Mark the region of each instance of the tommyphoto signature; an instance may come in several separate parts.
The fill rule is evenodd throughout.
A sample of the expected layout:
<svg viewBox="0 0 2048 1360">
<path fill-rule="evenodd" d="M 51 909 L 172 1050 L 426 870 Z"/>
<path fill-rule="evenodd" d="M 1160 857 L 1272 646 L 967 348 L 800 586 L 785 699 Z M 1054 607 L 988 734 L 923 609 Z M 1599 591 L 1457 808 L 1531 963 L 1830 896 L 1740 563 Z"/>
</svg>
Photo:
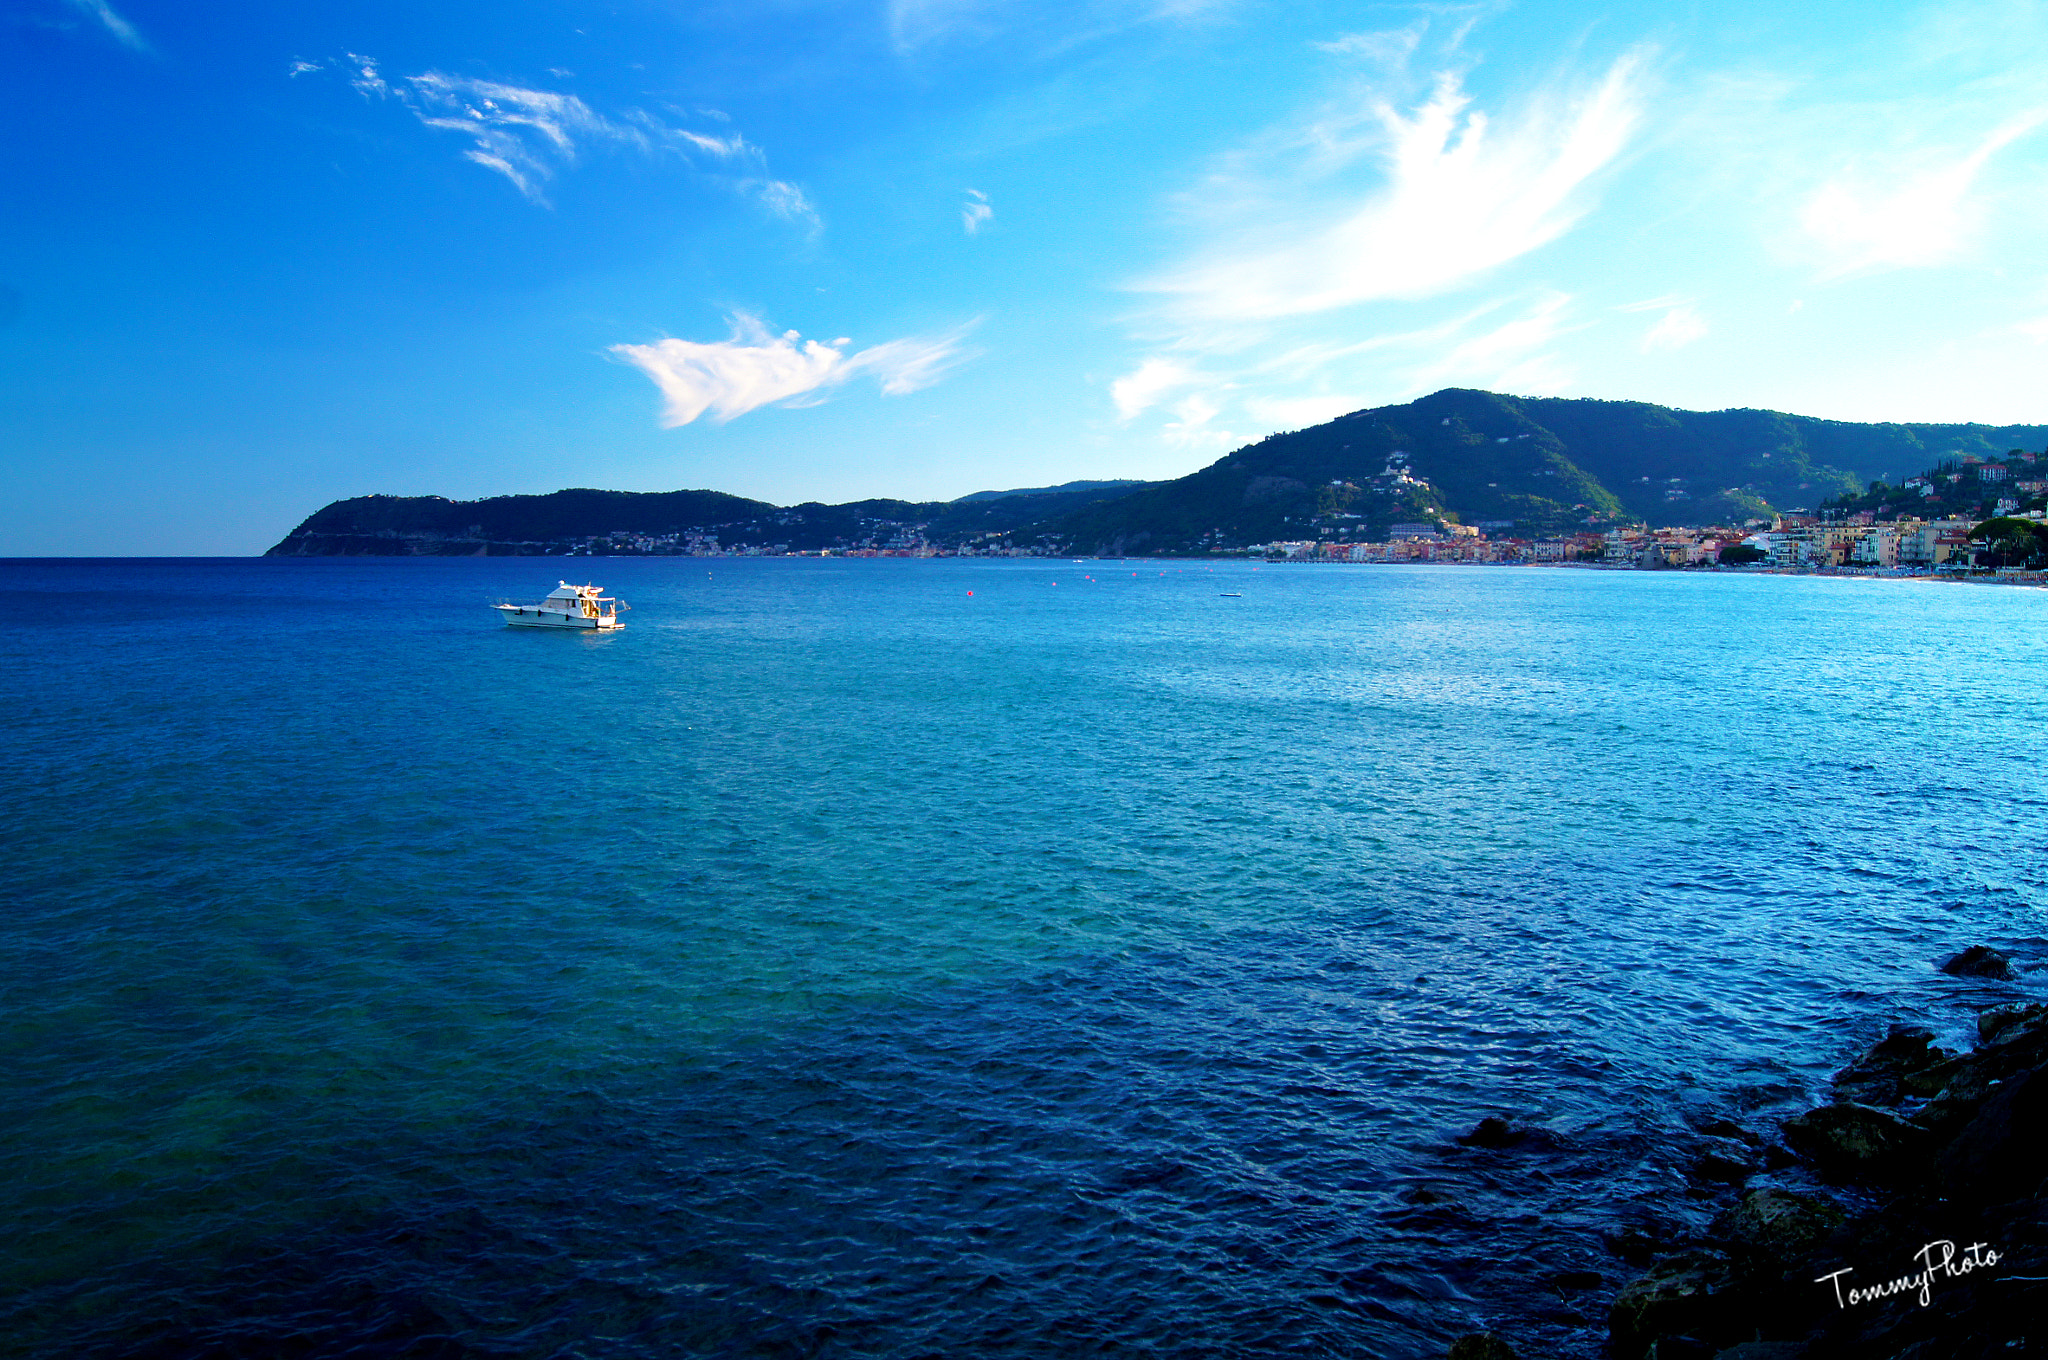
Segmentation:
<svg viewBox="0 0 2048 1360">
<path fill-rule="evenodd" d="M 1853 1274 L 1853 1267 L 1847 1267 L 1817 1279 L 1815 1283 L 1832 1285 L 1838 1307 L 1842 1309 L 1907 1294 L 1914 1295 L 1919 1306 L 1926 1307 L 1930 1303 L 1938 1280 L 1955 1279 L 1996 1266 L 2002 1255 L 1987 1243 L 1975 1242 L 1959 1250 L 1953 1241 L 1938 1239 L 1922 1247 L 1913 1257 L 1919 1264 L 1919 1271 L 1867 1286 L 1846 1283 L 1844 1278 Z"/>
</svg>

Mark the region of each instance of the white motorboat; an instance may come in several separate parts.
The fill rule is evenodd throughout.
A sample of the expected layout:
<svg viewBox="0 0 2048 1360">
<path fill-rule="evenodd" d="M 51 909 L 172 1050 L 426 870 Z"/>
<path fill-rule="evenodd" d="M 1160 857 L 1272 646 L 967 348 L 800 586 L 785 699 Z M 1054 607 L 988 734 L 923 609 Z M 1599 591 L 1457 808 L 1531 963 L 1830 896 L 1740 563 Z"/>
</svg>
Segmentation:
<svg viewBox="0 0 2048 1360">
<path fill-rule="evenodd" d="M 519 605 L 502 602 L 493 605 L 508 626 L 604 630 L 613 630 L 624 627 L 619 612 L 630 607 L 615 598 L 603 596 L 601 587 L 590 585 L 577 586 L 564 582 L 538 605 Z"/>
</svg>

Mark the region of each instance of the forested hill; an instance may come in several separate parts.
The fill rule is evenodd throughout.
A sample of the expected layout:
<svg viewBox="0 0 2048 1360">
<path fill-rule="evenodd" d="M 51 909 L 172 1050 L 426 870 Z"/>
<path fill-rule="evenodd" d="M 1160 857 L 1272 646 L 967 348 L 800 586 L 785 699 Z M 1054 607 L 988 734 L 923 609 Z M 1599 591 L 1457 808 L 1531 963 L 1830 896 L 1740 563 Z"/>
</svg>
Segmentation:
<svg viewBox="0 0 2048 1360">
<path fill-rule="evenodd" d="M 575 550 L 677 551 L 692 537 L 725 547 L 785 550 L 893 546 L 992 547 L 1004 541 L 1089 553 L 1189 553 L 1281 540 L 1378 541 L 1392 525 L 1450 521 L 1529 537 L 1635 520 L 1660 525 L 1733 523 L 1853 499 L 1874 481 L 1892 482 L 1973 456 L 1988 460 L 2048 446 L 2048 425 L 1857 424 L 1747 409 L 1699 413 L 1636 402 L 1511 397 L 1467 389 L 1447 389 L 1409 403 L 1360 411 L 1309 429 L 1273 435 L 1172 483 L 1071 482 L 1058 487 L 979 493 L 948 502 L 868 501 L 781 507 L 711 491 L 640 493 L 582 489 L 458 502 L 436 497 L 367 496 L 331 503 L 270 550 L 271 555 L 539 553 Z M 666 540 L 651 547 L 626 544 L 628 537 Z"/>
<path fill-rule="evenodd" d="M 1268 437 L 1179 480 L 1070 512 L 1051 526 L 1075 551 L 1170 553 L 1280 539 L 1314 538 L 1326 527 L 1338 538 L 1378 540 L 1392 524 L 1447 519 L 1537 535 L 1625 520 L 1665 525 L 1739 522 L 1775 511 L 1811 508 L 1880 479 L 1894 480 L 1968 453 L 1988 457 L 2048 444 L 2048 425 L 1859 424 L 1745 409 L 1698 413 L 1637 402 L 1511 397 L 1468 389 L 1446 389 L 1408 404 L 1363 410 L 1312 428 Z"/>
<path fill-rule="evenodd" d="M 955 544 L 999 537 L 1105 498 L 1113 498 L 1154 484 L 1130 481 L 1104 481 L 1004 492 L 982 492 L 950 502 L 911 502 L 881 499 L 833 505 L 810 503 L 787 508 L 712 491 L 692 490 L 650 493 L 579 489 L 461 501 L 432 496 L 405 497 L 371 495 L 334 502 L 312 514 L 266 554 L 274 556 L 402 555 L 516 555 L 577 550 L 612 536 L 625 540 L 667 540 L 651 550 L 674 550 L 694 537 L 727 548 L 769 548 L 793 551 L 886 545 L 906 541 Z"/>
</svg>

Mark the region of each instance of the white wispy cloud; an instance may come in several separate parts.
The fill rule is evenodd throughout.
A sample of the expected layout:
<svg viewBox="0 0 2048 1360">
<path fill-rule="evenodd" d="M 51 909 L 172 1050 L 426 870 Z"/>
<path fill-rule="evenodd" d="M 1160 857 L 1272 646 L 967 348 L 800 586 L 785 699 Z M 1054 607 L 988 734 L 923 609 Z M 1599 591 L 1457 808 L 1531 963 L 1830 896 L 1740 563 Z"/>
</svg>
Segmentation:
<svg viewBox="0 0 2048 1360">
<path fill-rule="evenodd" d="M 1398 29 L 1355 32 L 1344 34 L 1335 39 L 1314 43 L 1317 49 L 1333 55 L 1363 59 L 1371 64 L 1393 68 L 1403 67 L 1417 51 L 1429 26 L 1425 18 Z"/>
<path fill-rule="evenodd" d="M 1900 270 L 2016 263 L 2038 238 L 2048 138 L 2038 135 L 2048 114 L 2048 8 L 2034 0 L 1945 0 L 1873 15 L 1827 59 L 1774 70 L 1758 62 L 1694 73 L 1674 95 L 1663 146 L 1673 169 L 1662 196 L 1675 220 L 1719 220 L 1732 249 L 1753 238 L 1778 263 L 1828 283 Z"/>
<path fill-rule="evenodd" d="M 890 35 L 899 51 L 909 51 L 940 40 L 966 36 L 983 37 L 992 32 L 996 21 L 993 13 L 1000 7 L 985 0 L 889 0 L 886 15 Z"/>
<path fill-rule="evenodd" d="M 787 181 L 768 179 L 743 179 L 735 184 L 738 191 L 754 198 L 775 214 L 791 221 L 804 224 L 814 232 L 821 228 L 822 222 L 816 210 L 800 186 Z"/>
<path fill-rule="evenodd" d="M 645 146 L 646 138 L 638 129 L 614 123 L 594 113 L 582 100 L 574 96 L 429 71 L 406 79 L 403 90 L 406 102 L 427 126 L 462 133 L 475 143 L 463 156 L 506 176 L 529 198 L 544 202 L 541 186 L 563 166 L 574 165 L 581 142 L 606 141 Z"/>
<path fill-rule="evenodd" d="M 672 134 L 695 149 L 720 157 L 727 158 L 744 155 L 751 149 L 741 136 L 736 134 L 720 137 L 679 129 Z"/>
<path fill-rule="evenodd" d="M 1221 450 L 1243 441 L 1240 435 L 1212 424 L 1215 417 L 1221 413 L 1222 407 L 1206 393 L 1189 394 L 1172 408 L 1176 419 L 1163 424 L 1160 435 L 1168 444 L 1184 448 Z"/>
<path fill-rule="evenodd" d="M 1144 359 L 1136 369 L 1110 383 L 1111 396 L 1123 421 L 1131 420 L 1163 399 L 1166 394 L 1201 381 L 1201 375 L 1180 361 L 1169 357 L 1155 356 Z"/>
<path fill-rule="evenodd" d="M 1385 101 L 1371 101 L 1362 115 L 1334 116 L 1294 132 L 1295 159 L 1311 166 L 1322 181 L 1351 172 L 1363 157 L 1377 162 L 1381 183 L 1373 192 L 1329 208 L 1305 207 L 1291 184 L 1301 175 L 1233 182 L 1222 176 L 1203 188 L 1204 203 L 1221 202 L 1232 217 L 1284 223 L 1238 230 L 1135 286 L 1185 318 L 1264 319 L 1305 315 L 1377 300 L 1421 298 L 1448 292 L 1559 238 L 1590 209 L 1589 182 L 1622 153 L 1642 118 L 1646 53 L 1625 54 L 1597 81 L 1539 96 L 1513 117 L 1497 120 L 1474 108 L 1457 75 L 1444 73 L 1421 106 L 1406 114 Z M 1321 220 L 1302 227 L 1305 212 Z"/>
<path fill-rule="evenodd" d="M 993 218 L 994 210 L 988 200 L 988 195 L 980 190 L 969 188 L 964 191 L 970 197 L 961 207 L 964 229 L 969 236 L 977 235 L 980 227 Z"/>
<path fill-rule="evenodd" d="M 1109 396 L 1123 425 L 1155 412 L 1152 428 L 1170 446 L 1198 448 L 1210 432 L 1302 428 L 1366 406 L 1407 399 L 1452 384 L 1543 395 L 1569 389 L 1575 381 L 1565 339 L 1590 325 L 1570 294 L 1551 287 L 1522 288 L 1418 322 L 1412 302 L 1453 296 L 1571 231 L 1594 208 L 1601 177 L 1626 154 L 1646 121 L 1652 53 L 1637 47 L 1582 75 L 1563 69 L 1525 95 L 1483 109 L 1463 82 L 1474 61 L 1458 47 L 1488 7 L 1451 5 L 1403 28 L 1343 35 L 1315 47 L 1336 61 L 1348 91 L 1228 153 L 1181 200 L 1198 241 L 1173 262 L 1127 287 L 1146 300 L 1130 320 L 1149 351 L 1110 386 Z M 1691 299 L 1667 298 L 1650 303 L 1667 319 Z M 1677 340 L 1691 310 L 1671 320 L 1659 344 Z"/>
<path fill-rule="evenodd" d="M 104 0 L 71 0 L 72 4 L 100 24 L 115 40 L 137 52 L 148 52 L 148 45 L 133 25 L 119 14 Z"/>
<path fill-rule="evenodd" d="M 1162 440 L 1177 447 L 1204 447 L 1205 433 L 1221 429 L 1216 419 L 1234 412 L 1262 431 L 1303 428 L 1370 405 L 1402 401 L 1448 386 L 1472 386 L 1523 394 L 1549 395 L 1568 389 L 1576 379 L 1557 342 L 1593 323 L 1577 316 L 1574 297 L 1551 289 L 1493 299 L 1428 326 L 1339 341 L 1308 341 L 1261 356 L 1239 356 L 1236 364 L 1195 367 L 1183 356 L 1153 354 L 1109 386 L 1121 422 L 1128 423 L 1182 391 L 1188 394 L 1165 409 L 1173 418 L 1156 427 Z M 1232 443 L 1250 437 L 1233 433 Z"/>
<path fill-rule="evenodd" d="M 1695 299 L 1674 293 L 1611 306 L 1610 310 L 1627 315 L 1656 312 L 1662 314 L 1644 332 L 1638 342 L 1638 349 L 1644 353 L 1672 351 L 1690 344 L 1710 333 L 1710 326 L 1698 310 Z M 1794 302 L 1791 308 L 1796 311 L 1800 304 Z"/>
<path fill-rule="evenodd" d="M 1147 23 L 1199 21 L 1227 8 L 1232 0 L 1083 0 L 1079 3 L 1053 6 L 1022 0 L 889 0 L 885 13 L 889 35 L 899 53 L 908 57 L 925 48 L 984 42 L 1000 37 L 1009 42 L 1021 40 L 1036 51 L 1060 50 Z"/>
<path fill-rule="evenodd" d="M 1894 269 L 1943 265 L 1963 256 L 1984 211 L 1977 184 L 1991 157 L 2048 121 L 2048 106 L 2009 118 L 1965 152 L 1915 153 L 1848 168 L 1825 182 L 1806 199 L 1799 216 L 1800 226 L 1821 256 L 1821 278 L 1836 278 Z"/>
<path fill-rule="evenodd" d="M 1676 350 L 1697 341 L 1709 333 L 1710 327 L 1693 304 L 1681 302 L 1667 308 L 1662 316 L 1646 330 L 1639 343 L 1639 348 L 1646 353 Z"/>
<path fill-rule="evenodd" d="M 737 132 L 711 133 L 675 126 L 638 109 L 603 115 L 573 94 L 429 71 L 418 75 L 386 78 L 377 59 L 352 52 L 329 64 L 342 72 L 354 90 L 369 99 L 396 99 L 427 127 L 458 133 L 471 142 L 463 157 L 506 178 L 528 199 L 545 205 L 547 183 L 577 162 L 587 147 L 620 147 L 646 154 L 671 153 L 693 162 L 711 178 L 781 217 L 818 229 L 819 215 L 799 185 L 767 175 L 765 155 Z M 288 71 L 293 77 L 323 68 L 321 64 L 295 60 Z"/>
<path fill-rule="evenodd" d="M 1561 356 L 1551 348 L 1562 337 L 1589 324 L 1572 319 L 1573 296 L 1548 289 L 1528 301 L 1520 314 L 1458 340 L 1451 346 L 1420 361 L 1404 375 L 1409 396 L 1449 385 L 1473 385 L 1521 394 L 1549 395 L 1569 385 L 1571 373 Z"/>
<path fill-rule="evenodd" d="M 1302 429 L 1321 424 L 1370 404 L 1367 400 L 1348 394 L 1326 394 L 1300 397 L 1248 397 L 1241 402 L 1242 409 L 1267 430 Z"/>
<path fill-rule="evenodd" d="M 391 94 L 391 88 L 380 73 L 376 59 L 354 53 L 347 53 L 344 58 L 336 61 L 337 66 L 345 65 L 351 87 L 366 97 L 382 97 Z M 300 74 L 303 63 L 295 63 L 292 74 Z"/>
<path fill-rule="evenodd" d="M 768 404 L 811 404 L 831 389 L 861 377 L 874 377 L 884 395 L 903 396 L 934 384 L 951 368 L 974 356 L 963 344 L 966 326 L 938 336 L 905 338 L 847 354 L 848 340 L 803 341 L 796 330 L 773 336 L 757 318 L 740 314 L 732 318 L 732 336 L 724 341 L 705 343 L 670 338 L 645 345 L 612 345 L 612 353 L 646 373 L 666 399 L 661 424 L 668 429 L 691 423 L 707 412 L 720 424 Z"/>
</svg>

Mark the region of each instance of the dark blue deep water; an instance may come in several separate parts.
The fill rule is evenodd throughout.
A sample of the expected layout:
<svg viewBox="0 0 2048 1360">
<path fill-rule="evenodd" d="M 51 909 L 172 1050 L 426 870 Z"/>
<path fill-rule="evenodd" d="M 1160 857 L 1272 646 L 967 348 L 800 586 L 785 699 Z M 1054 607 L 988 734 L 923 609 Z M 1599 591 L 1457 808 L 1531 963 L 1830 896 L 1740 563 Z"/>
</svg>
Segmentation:
<svg viewBox="0 0 2048 1360">
<path fill-rule="evenodd" d="M 483 601 L 545 594 L 564 563 L 505 560 L 5 563 L 4 903 L 0 905 L 0 1344 L 23 1356 L 1436 1356 L 1457 1333 L 1498 1325 L 1530 1354 L 1595 1355 L 1621 1266 L 1600 1233 L 1635 1213 L 1703 1223 L 1718 1201 L 1684 1177 L 1690 1127 L 1721 1115 L 1767 1127 L 1894 1018 L 1955 1032 L 1995 985 L 1944 978 L 1934 962 L 1977 941 L 2041 963 L 2048 815 L 2039 763 L 2048 591 L 1886 582 L 1549 570 L 948 561 L 607 560 L 584 565 L 636 608 L 624 633 L 596 638 L 502 629 Z M 1501 1152 L 1454 1141 L 1494 1112 L 1553 1134 Z"/>
</svg>

